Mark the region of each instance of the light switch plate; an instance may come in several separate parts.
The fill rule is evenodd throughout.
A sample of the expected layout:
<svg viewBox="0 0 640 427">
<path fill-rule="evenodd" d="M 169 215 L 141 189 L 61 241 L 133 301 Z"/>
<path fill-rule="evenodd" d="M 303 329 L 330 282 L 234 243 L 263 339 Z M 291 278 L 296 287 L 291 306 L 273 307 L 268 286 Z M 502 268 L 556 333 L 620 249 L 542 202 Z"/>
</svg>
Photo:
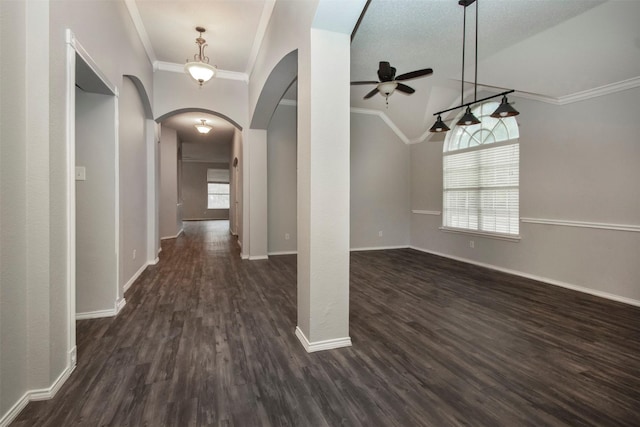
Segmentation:
<svg viewBox="0 0 640 427">
<path fill-rule="evenodd" d="M 82 166 L 76 166 L 75 171 L 75 177 L 76 181 L 85 181 L 86 179 L 86 168 Z"/>
</svg>

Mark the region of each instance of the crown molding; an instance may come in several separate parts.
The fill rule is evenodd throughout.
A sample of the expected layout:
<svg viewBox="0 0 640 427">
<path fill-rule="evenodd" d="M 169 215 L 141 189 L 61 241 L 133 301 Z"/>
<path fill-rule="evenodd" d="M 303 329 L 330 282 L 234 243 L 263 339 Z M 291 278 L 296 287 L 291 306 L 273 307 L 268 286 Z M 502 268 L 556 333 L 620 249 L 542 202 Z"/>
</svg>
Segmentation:
<svg viewBox="0 0 640 427">
<path fill-rule="evenodd" d="M 153 64 L 157 61 L 156 56 L 140 15 L 139 10 L 137 7 L 135 0 L 124 0 L 125 5 L 132 20 L 139 37 L 142 43 L 150 63 Z"/>
<path fill-rule="evenodd" d="M 255 36 L 245 72 L 248 76 L 252 75 L 256 60 L 266 33 L 267 28 L 271 18 L 275 4 L 275 0 L 265 0 L 262 13 Z"/>
<path fill-rule="evenodd" d="M 153 64 L 154 71 L 164 71 L 180 73 L 184 73 L 184 64 L 180 64 L 168 62 L 160 61 L 155 61 Z M 223 70 L 218 69 L 215 74 L 214 78 L 221 79 L 234 80 L 248 82 L 248 75 L 245 73 Z"/>
</svg>

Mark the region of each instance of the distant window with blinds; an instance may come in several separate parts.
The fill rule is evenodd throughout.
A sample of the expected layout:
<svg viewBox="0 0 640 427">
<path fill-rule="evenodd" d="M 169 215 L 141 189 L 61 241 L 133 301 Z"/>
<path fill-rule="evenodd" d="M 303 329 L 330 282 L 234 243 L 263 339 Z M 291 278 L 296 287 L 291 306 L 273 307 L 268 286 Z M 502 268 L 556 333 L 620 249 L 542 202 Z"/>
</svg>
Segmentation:
<svg viewBox="0 0 640 427">
<path fill-rule="evenodd" d="M 443 150 L 443 228 L 466 230 L 508 236 L 519 236 L 519 132 L 516 119 L 512 117 L 497 119 L 489 115 L 500 105 L 496 102 L 485 102 L 472 109 L 473 114 L 481 120 L 480 124 L 468 126 L 456 126 L 448 133 Z"/>
<path fill-rule="evenodd" d="M 229 173 L 229 169 L 207 169 L 207 188 L 208 192 L 207 197 L 207 209 L 230 209 L 230 194 Z"/>
</svg>

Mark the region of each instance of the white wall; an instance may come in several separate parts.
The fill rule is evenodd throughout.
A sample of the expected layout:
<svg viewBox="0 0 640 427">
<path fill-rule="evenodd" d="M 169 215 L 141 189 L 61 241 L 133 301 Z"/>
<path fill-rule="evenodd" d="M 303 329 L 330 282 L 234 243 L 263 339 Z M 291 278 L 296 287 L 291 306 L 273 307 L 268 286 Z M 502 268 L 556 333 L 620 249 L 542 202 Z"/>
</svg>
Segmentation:
<svg viewBox="0 0 640 427">
<path fill-rule="evenodd" d="M 520 188 L 520 217 L 541 220 L 598 223 L 605 228 L 609 225 L 632 225 L 636 232 L 521 222 L 521 241 L 517 243 L 461 234 L 446 233 L 438 230 L 442 220 L 439 215 L 412 215 L 411 230 L 411 244 L 418 248 L 489 265 L 631 302 L 640 303 L 640 265 L 637 260 L 640 249 L 640 171 L 638 167 L 640 123 L 637 119 L 640 108 L 640 88 L 620 92 L 562 106 L 513 97 L 519 111 L 521 163 Z M 412 209 L 440 211 L 442 207 L 442 142 L 426 142 L 411 147 L 412 192 Z M 469 248 L 469 240 L 475 240 L 475 249 Z"/>
<path fill-rule="evenodd" d="M 350 245 L 353 251 L 362 248 L 405 247 L 410 243 L 410 177 L 409 146 L 405 145 L 378 116 L 365 114 L 351 113 L 351 199 L 350 208 L 351 212 Z"/>
<path fill-rule="evenodd" d="M 171 238 L 176 237 L 181 231 L 181 213 L 179 208 L 178 181 L 178 142 L 176 130 L 163 126 L 161 131 L 160 154 L 160 179 L 159 222 L 160 234 L 161 238 Z"/>
<path fill-rule="evenodd" d="M 29 384 L 25 356 L 28 352 L 28 332 L 30 323 L 28 313 L 27 241 L 25 237 L 27 225 L 27 107 L 25 72 L 25 61 L 28 49 L 25 37 L 14 38 L 14 34 L 25 34 L 22 28 L 26 22 L 26 5 L 21 2 L 10 2 L 2 1 L 0 7 L 0 215 L 0 349 L 0 420 L 28 389 Z"/>
<path fill-rule="evenodd" d="M 129 78 L 125 78 L 122 82 L 122 86 L 119 99 L 119 173 L 120 195 L 120 243 L 119 247 L 120 263 L 120 276 L 119 280 L 121 295 L 124 286 L 147 264 L 147 260 L 155 258 L 154 254 L 147 254 L 147 223 L 148 219 L 147 202 L 147 191 L 149 191 L 147 180 L 147 141 L 146 130 L 147 126 L 143 104 L 135 87 Z"/>
<path fill-rule="evenodd" d="M 297 172 L 296 107 L 281 104 L 276 110 L 271 120 L 267 133 L 268 187 L 268 254 L 288 253 L 297 251 Z M 285 239 L 288 233 L 290 239 Z"/>
<path fill-rule="evenodd" d="M 116 163 L 115 97 L 87 92 L 76 88 L 76 166 L 85 167 L 86 179 L 76 182 L 76 313 L 87 317 L 96 312 L 113 311 L 117 302 L 118 292 L 117 230 L 116 223 Z"/>
</svg>

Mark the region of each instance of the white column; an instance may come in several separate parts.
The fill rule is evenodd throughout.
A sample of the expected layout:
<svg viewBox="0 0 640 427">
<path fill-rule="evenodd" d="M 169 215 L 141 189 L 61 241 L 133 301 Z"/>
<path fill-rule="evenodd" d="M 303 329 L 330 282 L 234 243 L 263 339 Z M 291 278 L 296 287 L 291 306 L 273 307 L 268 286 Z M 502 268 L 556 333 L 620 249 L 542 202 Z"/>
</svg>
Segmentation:
<svg viewBox="0 0 640 427">
<path fill-rule="evenodd" d="M 247 129 L 244 132 L 243 145 L 244 161 L 247 166 L 245 178 L 248 188 L 248 199 L 249 203 L 244 209 L 248 208 L 248 227 L 244 225 L 243 245 L 242 249 L 243 255 L 249 254 L 249 260 L 267 259 L 268 244 L 267 235 L 268 222 L 267 217 L 268 212 L 267 193 L 267 130 Z M 245 243 L 248 239 L 248 251 L 245 247 Z"/>
<path fill-rule="evenodd" d="M 350 38 L 349 34 L 313 28 L 310 33 L 309 50 L 301 52 L 299 64 L 298 101 L 299 108 L 298 125 L 298 323 L 296 334 L 308 352 L 342 347 L 351 345 L 348 323 L 349 315 L 349 240 L 350 156 Z"/>
</svg>

